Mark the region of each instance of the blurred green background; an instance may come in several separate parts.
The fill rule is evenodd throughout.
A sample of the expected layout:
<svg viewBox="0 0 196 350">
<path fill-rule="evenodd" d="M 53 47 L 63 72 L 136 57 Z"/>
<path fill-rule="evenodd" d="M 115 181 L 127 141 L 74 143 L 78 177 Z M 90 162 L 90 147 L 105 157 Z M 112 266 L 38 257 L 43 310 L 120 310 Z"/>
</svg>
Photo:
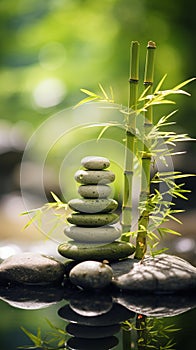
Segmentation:
<svg viewBox="0 0 196 350">
<path fill-rule="evenodd" d="M 112 85 L 117 101 L 127 104 L 127 84 L 129 72 L 129 48 L 132 40 L 138 40 L 141 44 L 141 78 L 142 80 L 146 46 L 149 40 L 154 40 L 157 44 L 155 79 L 157 83 L 166 72 L 168 76 L 165 87 L 170 87 L 195 75 L 195 36 L 196 32 L 195 19 L 196 4 L 194 0 L 179 0 L 177 3 L 169 0 L 162 1 L 150 0 L 101 0 L 97 1 L 83 0 L 20 0 L 12 1 L 1 0 L 0 9 L 1 54 L 0 59 L 1 68 L 0 72 L 1 86 L 0 92 L 1 106 L 1 118 L 16 123 L 30 124 L 34 128 L 54 112 L 75 105 L 83 96 L 78 89 L 83 87 L 97 91 L 99 81 L 106 88 Z M 194 115 L 196 107 L 196 89 L 195 84 L 191 84 L 187 90 L 192 93 L 192 98 L 183 98 L 179 100 L 178 123 L 193 135 L 196 130 L 196 119 Z"/>
<path fill-rule="evenodd" d="M 76 188 L 73 179 L 74 172 L 80 165 L 80 159 L 90 152 L 96 152 L 89 140 L 96 140 L 98 133 L 95 129 L 83 130 L 79 128 L 62 139 L 59 137 L 61 130 L 68 129 L 86 121 L 81 112 L 73 112 L 72 107 L 85 96 L 79 89 L 84 88 L 97 92 L 100 82 L 108 92 L 111 85 L 113 89 L 116 102 L 126 105 L 128 93 L 129 63 L 130 44 L 132 40 L 138 40 L 140 44 L 140 67 L 141 89 L 143 76 L 147 42 L 151 39 L 157 43 L 155 73 L 155 85 L 167 73 L 167 78 L 163 88 L 170 88 L 185 80 L 195 76 L 195 15 L 196 5 L 194 0 L 165 1 L 145 0 L 101 0 L 97 1 L 83 0 L 0 0 L 0 83 L 0 178 L 1 182 L 0 201 L 0 215 L 1 223 L 0 236 L 2 240 L 12 239 L 13 244 L 13 236 L 20 240 L 41 238 L 30 231 L 29 235 L 20 232 L 25 220 L 17 215 L 24 210 L 20 190 L 20 165 L 25 146 L 34 131 L 37 137 L 23 162 L 25 178 L 22 182 L 23 187 L 29 194 L 29 207 L 37 207 L 40 203 L 40 175 L 44 183 L 45 199 L 49 198 L 51 190 L 67 199 L 65 191 L 72 189 L 76 194 Z M 185 88 L 193 97 L 181 96 L 175 97 L 179 111 L 175 116 L 177 130 L 188 133 L 194 138 L 196 134 L 196 84 L 193 82 Z M 121 178 L 118 182 L 119 167 L 123 165 L 122 152 L 106 144 L 98 145 L 101 155 L 110 156 L 113 170 L 117 172 L 117 176 L 115 196 L 118 200 L 122 185 Z M 195 142 L 190 142 L 184 147 L 189 153 L 174 161 L 177 170 L 195 173 Z M 191 211 L 196 206 L 194 182 L 192 177 L 187 185 L 193 192 L 190 201 L 182 204 L 182 207 Z M 97 117 L 97 110 L 87 117 L 88 121 L 92 121 L 113 119 L 113 115 Z M 155 113 L 155 119 L 167 111 L 173 110 L 173 105 Z M 193 233 L 194 214 L 187 221 L 192 224 L 189 231 L 186 224 L 183 229 Z M 58 143 L 52 144 L 57 136 Z M 108 139 L 113 136 L 106 133 Z M 81 143 L 84 147 L 77 148 Z"/>
</svg>

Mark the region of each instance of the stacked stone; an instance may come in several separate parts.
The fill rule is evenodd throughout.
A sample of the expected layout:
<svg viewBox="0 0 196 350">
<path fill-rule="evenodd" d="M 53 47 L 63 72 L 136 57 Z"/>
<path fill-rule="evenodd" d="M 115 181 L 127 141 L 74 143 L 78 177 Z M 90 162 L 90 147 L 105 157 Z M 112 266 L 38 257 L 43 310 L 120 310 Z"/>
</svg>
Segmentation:
<svg viewBox="0 0 196 350">
<path fill-rule="evenodd" d="M 65 235 L 72 239 L 67 243 L 61 244 L 58 249 L 60 254 L 70 259 L 81 261 L 90 259 L 99 260 L 116 260 L 129 256 L 133 251 L 133 247 L 129 244 L 116 241 L 121 236 L 121 231 L 112 225 L 119 220 L 119 215 L 113 212 L 118 208 L 118 202 L 108 196 L 111 194 L 111 187 L 108 185 L 115 180 L 115 175 L 112 171 L 106 170 L 110 165 L 110 161 L 103 157 L 92 156 L 83 158 L 81 162 L 83 169 L 79 170 L 75 173 L 75 179 L 80 185 L 78 189 L 81 198 L 73 199 L 68 202 L 69 207 L 74 211 L 67 220 L 72 225 L 65 228 Z"/>
</svg>

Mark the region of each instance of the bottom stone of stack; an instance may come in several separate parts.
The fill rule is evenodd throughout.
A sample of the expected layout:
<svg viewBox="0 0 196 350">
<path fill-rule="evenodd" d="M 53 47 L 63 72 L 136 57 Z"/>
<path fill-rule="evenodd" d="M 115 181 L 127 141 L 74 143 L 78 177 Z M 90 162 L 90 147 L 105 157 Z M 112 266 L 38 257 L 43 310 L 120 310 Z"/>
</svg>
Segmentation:
<svg viewBox="0 0 196 350">
<path fill-rule="evenodd" d="M 103 260 L 114 261 L 122 259 L 127 257 L 133 254 L 136 248 L 130 243 L 124 242 L 120 242 L 116 241 L 111 243 L 105 244 L 86 244 L 78 243 L 74 241 L 68 241 L 70 242 L 63 243 L 59 245 L 58 250 L 59 253 L 66 258 L 71 259 L 78 261 L 92 260 L 103 261 Z"/>
</svg>

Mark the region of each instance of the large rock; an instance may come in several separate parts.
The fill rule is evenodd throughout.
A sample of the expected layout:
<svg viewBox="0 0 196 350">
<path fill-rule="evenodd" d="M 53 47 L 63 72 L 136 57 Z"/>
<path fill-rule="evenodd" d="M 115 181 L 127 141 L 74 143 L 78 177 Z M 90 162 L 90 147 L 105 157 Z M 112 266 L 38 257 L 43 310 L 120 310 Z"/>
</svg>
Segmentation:
<svg viewBox="0 0 196 350">
<path fill-rule="evenodd" d="M 26 284 L 49 284 L 56 283 L 62 281 L 65 272 L 65 268 L 63 264 L 52 257 L 48 257 L 37 253 L 25 252 L 27 253 L 23 253 L 11 256 L 3 261 L 0 266 L 0 280 L 7 280 L 12 282 L 16 282 Z"/>
<path fill-rule="evenodd" d="M 184 290 L 196 289 L 196 268 L 191 265 L 191 264 L 180 258 L 175 256 L 165 254 L 161 254 L 155 257 L 147 257 L 140 261 L 133 259 L 129 259 L 111 264 L 114 274 L 113 285 L 122 290 L 140 291 L 159 292 L 174 292 Z"/>
</svg>

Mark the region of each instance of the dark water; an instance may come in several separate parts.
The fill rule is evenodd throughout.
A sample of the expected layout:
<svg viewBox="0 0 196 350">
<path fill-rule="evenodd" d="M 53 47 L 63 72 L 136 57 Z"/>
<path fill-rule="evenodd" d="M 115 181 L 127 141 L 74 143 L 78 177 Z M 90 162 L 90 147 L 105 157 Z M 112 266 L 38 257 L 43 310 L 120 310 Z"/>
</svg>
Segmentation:
<svg viewBox="0 0 196 350">
<path fill-rule="evenodd" d="M 196 348 L 196 296 L 192 294 L 186 295 L 135 295 L 113 291 L 95 293 L 81 291 L 68 284 L 64 287 L 0 286 L 0 350 L 14 350 L 21 346 L 25 349 L 36 348 L 31 339 L 24 332 L 30 332 L 42 341 L 37 349 L 59 349 L 102 350 L 106 349 L 123 350 L 159 349 L 192 350 Z"/>
</svg>

